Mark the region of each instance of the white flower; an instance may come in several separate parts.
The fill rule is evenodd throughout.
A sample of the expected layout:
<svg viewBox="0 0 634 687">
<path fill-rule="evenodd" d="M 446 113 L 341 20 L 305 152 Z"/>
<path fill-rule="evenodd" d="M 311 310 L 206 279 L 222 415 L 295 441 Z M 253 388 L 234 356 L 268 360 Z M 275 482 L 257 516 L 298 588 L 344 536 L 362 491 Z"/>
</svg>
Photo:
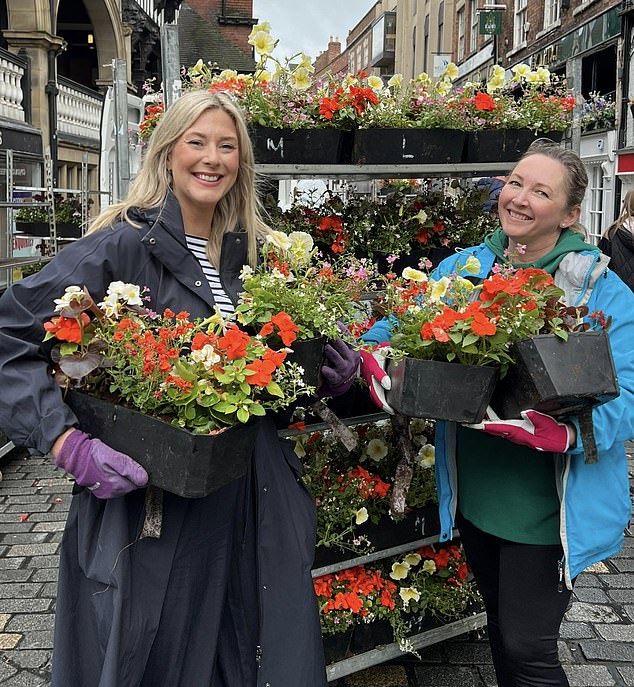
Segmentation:
<svg viewBox="0 0 634 687">
<path fill-rule="evenodd" d="M 420 592 L 416 589 L 412 587 L 400 587 L 399 594 L 403 601 L 406 606 L 408 605 L 411 600 L 413 600 L 417 602 L 420 598 Z"/>
<path fill-rule="evenodd" d="M 416 457 L 416 461 L 422 466 L 428 468 L 435 466 L 435 446 L 428 443 L 423 446 L 419 451 Z"/>
<path fill-rule="evenodd" d="M 468 257 L 463 270 L 471 274 L 478 274 L 481 268 L 481 264 L 479 260 L 474 256 L 472 255 Z"/>
<path fill-rule="evenodd" d="M 368 85 L 374 90 L 379 91 L 383 88 L 383 82 L 380 77 L 375 75 L 370 75 L 367 80 Z"/>
<path fill-rule="evenodd" d="M 427 275 L 423 271 L 410 267 L 405 267 L 402 273 L 402 278 L 418 282 L 422 282 L 427 280 Z"/>
<path fill-rule="evenodd" d="M 205 344 L 202 348 L 191 352 L 191 357 L 194 362 L 198 363 L 202 363 L 205 369 L 209 370 L 216 364 L 221 361 L 221 357 L 210 344 Z"/>
<path fill-rule="evenodd" d="M 405 562 L 412 567 L 417 566 L 421 560 L 421 556 L 414 552 L 412 552 L 407 554 L 404 558 Z"/>
<path fill-rule="evenodd" d="M 291 246 L 291 242 L 287 234 L 281 231 L 273 231 L 266 236 L 266 242 L 271 244 L 276 247 L 284 251 L 288 251 Z"/>
<path fill-rule="evenodd" d="M 288 237 L 290 241 L 290 251 L 300 263 L 307 262 L 313 249 L 314 245 L 313 238 L 307 232 L 299 231 L 289 233 Z"/>
<path fill-rule="evenodd" d="M 140 289 L 138 285 L 128 283 L 124 283 L 120 281 L 115 281 L 110 283 L 107 290 L 107 301 L 111 298 L 120 300 L 125 303 L 132 305 L 142 306 L 143 302 L 140 296 Z"/>
<path fill-rule="evenodd" d="M 445 72 L 447 77 L 453 81 L 458 77 L 459 73 L 458 67 L 452 62 L 447 65 Z"/>
<path fill-rule="evenodd" d="M 389 574 L 391 578 L 396 580 L 405 579 L 408 574 L 410 569 L 410 565 L 404 561 L 399 562 L 393 562 L 391 571 Z"/>
<path fill-rule="evenodd" d="M 355 521 L 357 525 L 362 524 L 367 521 L 369 517 L 368 513 L 367 508 L 363 507 L 356 511 L 355 516 Z"/>
<path fill-rule="evenodd" d="M 252 276 L 254 272 L 251 266 L 249 265 L 243 265 L 243 266 L 240 271 L 240 277 L 241 281 L 243 281 L 248 278 Z"/>
<path fill-rule="evenodd" d="M 262 30 L 250 33 L 248 41 L 249 44 L 253 46 L 256 52 L 261 55 L 270 55 L 275 47 L 276 43 L 275 39 L 267 32 Z"/>
<path fill-rule="evenodd" d="M 388 454 L 388 449 L 387 445 L 383 440 L 378 438 L 375 438 L 368 442 L 366 449 L 366 453 L 369 458 L 376 462 L 378 462 L 384 458 Z"/>
<path fill-rule="evenodd" d="M 520 79 L 526 79 L 527 74 L 531 71 L 530 66 L 524 63 L 517 64 L 512 69 L 513 74 Z"/>
<path fill-rule="evenodd" d="M 232 80 L 238 78 L 238 72 L 234 70 L 230 69 L 225 69 L 219 74 L 218 79 L 222 81 Z"/>
<path fill-rule="evenodd" d="M 440 280 L 434 281 L 432 283 L 430 298 L 433 302 L 437 302 L 441 300 L 445 294 L 450 284 L 450 279 L 447 277 L 442 277 Z"/>
<path fill-rule="evenodd" d="M 78 302 L 84 294 L 83 289 L 75 285 L 66 287 L 63 297 L 53 300 L 56 305 L 55 310 L 57 313 L 67 307 L 69 307 L 72 301 Z"/>
<path fill-rule="evenodd" d="M 436 565 L 434 561 L 430 559 L 428 559 L 423 563 L 422 570 L 430 575 L 436 572 Z"/>
</svg>

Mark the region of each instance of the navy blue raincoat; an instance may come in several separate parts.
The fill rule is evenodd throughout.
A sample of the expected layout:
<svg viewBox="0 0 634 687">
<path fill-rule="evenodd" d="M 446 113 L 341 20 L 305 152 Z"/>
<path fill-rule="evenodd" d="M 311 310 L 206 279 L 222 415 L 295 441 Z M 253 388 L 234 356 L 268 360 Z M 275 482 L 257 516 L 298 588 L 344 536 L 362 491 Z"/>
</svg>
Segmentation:
<svg viewBox="0 0 634 687">
<path fill-rule="evenodd" d="M 144 489 L 111 500 L 99 500 L 86 490 L 76 488 L 62 542 L 53 659 L 53 685 L 66 687 L 325 687 L 326 679 L 316 603 L 311 580 L 316 520 L 314 502 L 300 480 L 301 466 L 290 445 L 279 440 L 272 419 L 262 420 L 248 473 L 205 498 L 186 499 L 164 492 L 161 538 L 138 538 L 144 518 Z M 153 310 L 187 310 L 193 318 L 209 316 L 214 300 L 200 266 L 186 246 L 179 203 L 170 195 L 162 207 L 136 214 L 140 230 L 125 223 L 94 233 L 66 247 L 40 272 L 13 285 L 0 300 L 0 425 L 16 444 L 46 454 L 58 436 L 77 421 L 49 373 L 49 347 L 42 345 L 44 322 L 54 315 L 54 302 L 69 285 L 87 286 L 95 301 L 101 301 L 110 282 L 117 280 L 149 287 Z M 237 231 L 223 236 L 220 270 L 223 287 L 234 301 L 240 289 L 239 273 L 247 254 L 247 234 Z"/>
</svg>

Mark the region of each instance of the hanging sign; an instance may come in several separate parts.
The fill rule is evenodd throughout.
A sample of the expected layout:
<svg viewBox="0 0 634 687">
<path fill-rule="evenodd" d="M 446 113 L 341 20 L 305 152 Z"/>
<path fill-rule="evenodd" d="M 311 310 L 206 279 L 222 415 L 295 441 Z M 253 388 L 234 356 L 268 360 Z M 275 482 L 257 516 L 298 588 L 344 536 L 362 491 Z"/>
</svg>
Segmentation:
<svg viewBox="0 0 634 687">
<path fill-rule="evenodd" d="M 501 34 L 502 26 L 502 15 L 501 11 L 495 10 L 481 10 L 479 13 L 479 35 L 497 35 Z"/>
</svg>

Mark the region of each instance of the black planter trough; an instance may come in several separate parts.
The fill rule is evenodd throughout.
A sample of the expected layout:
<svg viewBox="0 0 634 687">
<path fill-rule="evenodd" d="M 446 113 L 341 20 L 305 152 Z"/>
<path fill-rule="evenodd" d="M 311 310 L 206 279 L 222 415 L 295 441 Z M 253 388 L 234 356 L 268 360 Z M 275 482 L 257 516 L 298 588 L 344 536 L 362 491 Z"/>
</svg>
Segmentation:
<svg viewBox="0 0 634 687">
<path fill-rule="evenodd" d="M 547 138 L 557 143 L 562 140 L 562 132 L 535 132 L 529 129 L 485 129 L 473 132 L 468 132 L 465 150 L 465 162 L 470 163 L 485 162 L 516 162 L 536 139 Z"/>
<path fill-rule="evenodd" d="M 605 331 L 589 331 L 569 334 L 566 342 L 553 334 L 539 335 L 519 342 L 510 350 L 516 362 L 498 383 L 491 404 L 498 415 L 504 419 L 519 418 L 522 410 L 534 409 L 553 416 L 576 414 L 617 397 L 619 390 L 608 335 Z"/>
<path fill-rule="evenodd" d="M 392 381 L 392 387 L 386 394 L 387 401 L 395 410 L 403 415 L 411 417 L 431 418 L 466 423 L 479 423 L 483 418 L 499 377 L 499 368 L 495 366 L 477 366 L 439 361 L 404 358 L 400 360 L 390 360 L 388 364 L 388 373 Z"/>
<path fill-rule="evenodd" d="M 214 435 L 195 434 L 138 411 L 75 391 L 69 391 L 65 400 L 77 417 L 81 429 L 106 443 L 113 448 L 132 457 L 147 470 L 151 484 L 183 497 L 194 498 L 206 496 L 245 474 L 250 461 L 258 429 L 257 420 L 234 426 Z"/>
<path fill-rule="evenodd" d="M 324 348 L 327 341 L 326 337 L 316 337 L 316 338 L 304 340 L 297 340 L 289 347 L 293 349 L 293 352 L 287 355 L 286 361 L 300 364 L 304 371 L 303 379 L 306 384 L 318 388 L 322 380 L 320 370 L 324 363 Z"/>
<path fill-rule="evenodd" d="M 24 235 L 40 237 L 49 237 L 51 233 L 48 222 L 16 222 L 16 232 Z M 69 223 L 57 223 L 56 228 L 57 236 L 61 238 L 80 238 L 82 235 L 82 229 L 80 225 Z"/>
<path fill-rule="evenodd" d="M 465 132 L 454 129 L 430 129 L 418 128 L 404 129 L 382 128 L 355 129 L 352 157 L 353 164 L 441 164 L 461 162 L 465 140 Z"/>
<path fill-rule="evenodd" d="M 334 164 L 349 163 L 351 158 L 352 138 L 351 132 L 332 128 L 314 129 L 284 129 L 265 127 L 251 127 L 250 132 L 256 162 L 264 164 Z"/>
</svg>

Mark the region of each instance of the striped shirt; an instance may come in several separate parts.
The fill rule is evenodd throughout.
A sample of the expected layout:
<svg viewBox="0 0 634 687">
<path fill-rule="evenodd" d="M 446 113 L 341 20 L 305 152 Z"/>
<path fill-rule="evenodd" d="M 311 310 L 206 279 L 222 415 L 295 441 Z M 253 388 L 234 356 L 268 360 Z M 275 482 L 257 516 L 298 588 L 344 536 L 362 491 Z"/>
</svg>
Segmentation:
<svg viewBox="0 0 634 687">
<path fill-rule="evenodd" d="M 185 234 L 185 236 L 188 247 L 201 266 L 203 272 L 208 282 L 215 302 L 221 313 L 223 318 L 227 318 L 234 313 L 234 307 L 230 299 L 222 286 L 219 273 L 211 264 L 208 259 L 206 251 L 208 240 L 204 238 Z"/>
</svg>

